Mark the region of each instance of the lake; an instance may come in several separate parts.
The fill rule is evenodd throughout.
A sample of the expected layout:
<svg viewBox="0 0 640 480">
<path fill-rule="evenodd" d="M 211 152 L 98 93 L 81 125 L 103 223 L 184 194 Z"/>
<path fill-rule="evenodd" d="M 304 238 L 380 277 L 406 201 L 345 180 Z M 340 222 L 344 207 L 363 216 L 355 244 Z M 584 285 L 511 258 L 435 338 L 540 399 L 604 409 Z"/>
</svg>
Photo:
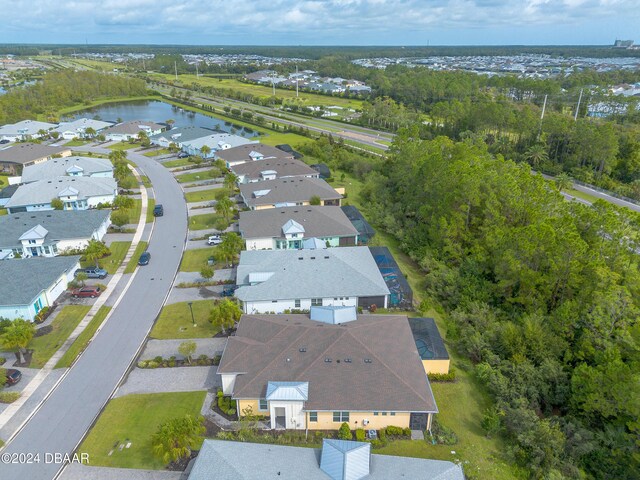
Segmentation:
<svg viewBox="0 0 640 480">
<path fill-rule="evenodd" d="M 65 122 L 85 117 L 115 122 L 119 119 L 123 121 L 140 120 L 153 121 L 159 123 L 163 123 L 170 119 L 175 121 L 174 127 L 196 126 L 224 132 L 237 134 L 247 138 L 259 135 L 249 128 L 236 125 L 217 118 L 189 111 L 161 101 L 131 101 L 106 104 L 85 110 L 79 111 L 64 117 Z"/>
</svg>

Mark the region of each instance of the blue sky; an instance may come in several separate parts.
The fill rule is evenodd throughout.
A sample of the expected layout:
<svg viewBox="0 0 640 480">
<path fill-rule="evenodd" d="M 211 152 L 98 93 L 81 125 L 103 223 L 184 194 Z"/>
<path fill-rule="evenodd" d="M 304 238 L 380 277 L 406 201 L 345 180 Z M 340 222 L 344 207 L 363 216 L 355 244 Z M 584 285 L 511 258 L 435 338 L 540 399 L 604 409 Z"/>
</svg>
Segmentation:
<svg viewBox="0 0 640 480">
<path fill-rule="evenodd" d="M 427 45 L 560 44 L 611 44 L 616 38 L 640 40 L 640 6 L 638 0 L 298 0 L 55 0 L 0 0 L 0 10 L 3 14 L 0 24 L 0 43 L 123 43 L 248 45 Z"/>
</svg>

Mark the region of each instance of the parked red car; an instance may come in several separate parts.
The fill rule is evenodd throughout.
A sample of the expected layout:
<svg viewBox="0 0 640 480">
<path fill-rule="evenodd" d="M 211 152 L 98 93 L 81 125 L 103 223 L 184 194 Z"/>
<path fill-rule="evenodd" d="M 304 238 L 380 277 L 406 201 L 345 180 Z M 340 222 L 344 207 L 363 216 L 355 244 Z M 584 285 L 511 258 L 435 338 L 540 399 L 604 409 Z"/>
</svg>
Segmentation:
<svg viewBox="0 0 640 480">
<path fill-rule="evenodd" d="M 101 293 L 100 287 L 96 286 L 87 286 L 80 288 L 72 290 L 72 296 L 77 298 L 80 297 L 89 297 L 93 298 L 98 297 Z"/>
</svg>

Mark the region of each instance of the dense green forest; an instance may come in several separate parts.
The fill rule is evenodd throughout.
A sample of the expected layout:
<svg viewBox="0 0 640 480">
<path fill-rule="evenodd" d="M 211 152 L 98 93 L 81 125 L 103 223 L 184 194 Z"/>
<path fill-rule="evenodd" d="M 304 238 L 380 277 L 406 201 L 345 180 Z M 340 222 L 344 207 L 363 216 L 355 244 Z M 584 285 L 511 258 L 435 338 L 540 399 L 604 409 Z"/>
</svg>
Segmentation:
<svg viewBox="0 0 640 480">
<path fill-rule="evenodd" d="M 328 162 L 334 168 L 343 168 L 365 181 L 361 194 L 372 222 L 395 236 L 424 272 L 424 287 L 430 297 L 448 312 L 448 337 L 475 365 L 475 372 L 495 399 L 495 407 L 485 413 L 482 423 L 488 434 L 500 433 L 508 437 L 513 459 L 530 470 L 532 478 L 563 479 L 595 478 L 640 479 L 640 328 L 639 219 L 636 214 L 600 201 L 592 207 L 566 201 L 544 178 L 532 174 L 528 165 L 513 163 L 489 152 L 485 143 L 473 137 L 459 143 L 443 137 L 421 141 L 417 128 L 402 130 L 386 160 L 359 159 L 326 138 L 301 149 Z"/>
<path fill-rule="evenodd" d="M 86 103 L 104 98 L 138 96 L 147 94 L 145 81 L 133 78 L 101 74 L 89 71 L 76 72 L 71 70 L 63 70 L 55 72 L 47 73 L 41 82 L 22 88 L 15 88 L 0 97 L 0 124 L 15 122 L 26 119 L 34 119 L 41 114 L 47 114 L 51 119 L 55 119 L 55 113 L 58 109 Z"/>
</svg>

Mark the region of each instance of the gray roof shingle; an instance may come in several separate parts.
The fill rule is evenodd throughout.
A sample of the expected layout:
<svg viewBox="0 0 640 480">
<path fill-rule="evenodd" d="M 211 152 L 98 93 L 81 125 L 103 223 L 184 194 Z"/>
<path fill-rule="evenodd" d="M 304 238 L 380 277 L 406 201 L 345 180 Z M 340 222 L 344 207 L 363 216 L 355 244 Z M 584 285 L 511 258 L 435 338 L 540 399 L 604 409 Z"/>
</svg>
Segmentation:
<svg viewBox="0 0 640 480">
<path fill-rule="evenodd" d="M 57 177 L 50 180 L 42 180 L 22 185 L 18 188 L 7 204 L 7 208 L 29 205 L 50 203 L 52 199 L 58 197 L 59 193 L 63 191 L 68 187 L 72 187 L 79 191 L 78 198 L 86 198 L 94 196 L 104 196 L 117 194 L 117 186 L 116 182 L 113 178 L 105 177 Z"/>
<path fill-rule="evenodd" d="M 303 238 L 335 236 L 354 236 L 358 233 L 356 229 L 340 207 L 328 206 L 296 206 L 253 211 L 240 212 L 239 228 L 243 238 L 284 238 L 282 230 L 283 225 L 289 220 L 293 220 L 303 226 L 305 231 Z"/>
<path fill-rule="evenodd" d="M 218 370 L 219 374 L 238 373 L 233 389 L 233 397 L 243 399 L 265 398 L 268 382 L 308 382 L 308 400 L 304 403 L 307 411 L 354 411 L 437 412 L 437 407 L 406 317 L 399 315 L 359 315 L 357 320 L 336 325 L 313 321 L 306 315 L 242 315 L 236 335 L 229 338 Z"/>
<path fill-rule="evenodd" d="M 212 130 L 196 126 L 188 126 L 184 127 L 179 127 L 148 137 L 153 144 L 163 138 L 170 142 L 181 143 L 186 142 L 211 135 L 216 132 Z"/>
<path fill-rule="evenodd" d="M 389 295 L 389 290 L 368 248 L 364 247 L 342 247 L 317 250 L 268 250 L 242 251 L 237 271 L 237 284 L 242 285 L 236 292 L 236 297 L 243 301 L 276 300 L 316 298 L 323 298 L 340 296 L 361 297 Z M 274 273 L 268 279 L 255 285 L 249 285 L 249 275 L 258 272 Z"/>
<path fill-rule="evenodd" d="M 308 202 L 312 197 L 317 196 L 322 200 L 337 200 L 343 198 L 341 194 L 337 193 L 328 183 L 323 180 L 318 178 L 297 177 L 295 178 L 283 178 L 240 185 L 240 192 L 246 204 L 251 207 L 263 205 L 275 205 L 287 203 Z M 264 192 L 269 191 L 265 194 L 255 198 L 255 192 Z"/>
<path fill-rule="evenodd" d="M 231 166 L 230 170 L 238 176 L 243 176 L 248 180 L 253 181 L 257 181 L 261 179 L 261 172 L 272 170 L 276 172 L 276 178 L 308 176 L 319 176 L 318 172 L 300 160 L 275 158 L 273 159 L 266 159 L 255 161 L 246 162 L 242 164 Z"/>
<path fill-rule="evenodd" d="M 253 151 L 263 154 L 266 159 L 293 159 L 293 155 L 273 147 L 259 143 L 244 145 L 216 152 L 216 156 L 226 162 L 237 162 L 242 161 L 249 162 L 254 160 L 248 155 Z"/>
<path fill-rule="evenodd" d="M 0 152 L 0 163 L 7 163 L 26 164 L 37 160 L 68 151 L 70 152 L 70 149 L 66 147 L 57 147 L 31 143 L 19 143 L 7 148 L 1 149 Z"/>
<path fill-rule="evenodd" d="M 64 273 L 76 268 L 80 258 L 79 256 L 60 256 L 48 258 L 43 257 L 23 259 L 15 259 L 0 261 L 0 304 L 4 306 L 13 305 L 28 305 L 44 290 L 48 288 Z"/>
<path fill-rule="evenodd" d="M 95 230 L 99 228 L 110 215 L 110 210 L 63 211 L 53 210 L 52 211 L 22 212 L 0 216 L 0 249 L 17 247 L 21 245 L 19 237 L 35 226 L 40 225 L 48 231 L 47 238 L 47 244 L 52 240 L 58 240 L 82 238 L 90 238 Z"/>
<path fill-rule="evenodd" d="M 22 182 L 27 183 L 39 180 L 47 180 L 56 177 L 69 175 L 68 169 L 75 167 L 82 169 L 83 176 L 90 176 L 97 173 L 109 172 L 113 173 L 113 164 L 107 159 L 92 157 L 70 156 L 72 157 L 55 158 L 48 161 L 25 167 L 22 173 Z"/>
</svg>

